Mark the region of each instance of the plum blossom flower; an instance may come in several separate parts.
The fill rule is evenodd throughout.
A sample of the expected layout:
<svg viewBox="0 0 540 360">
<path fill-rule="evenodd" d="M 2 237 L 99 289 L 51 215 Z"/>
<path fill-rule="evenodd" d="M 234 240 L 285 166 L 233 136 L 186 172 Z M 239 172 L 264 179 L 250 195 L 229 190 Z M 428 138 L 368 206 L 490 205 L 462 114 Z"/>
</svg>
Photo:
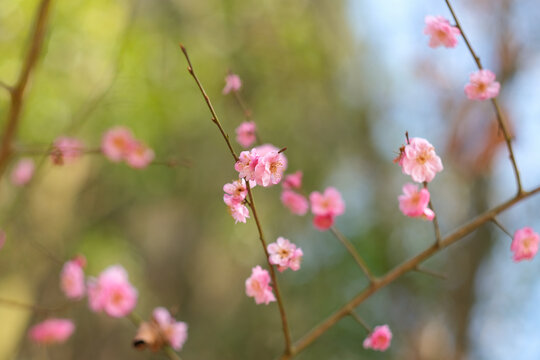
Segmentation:
<svg viewBox="0 0 540 360">
<path fill-rule="evenodd" d="M 245 121 L 239 125 L 236 129 L 236 135 L 237 135 L 236 139 L 239 144 L 245 148 L 250 147 L 256 140 L 256 124 L 252 121 Z"/>
<path fill-rule="evenodd" d="M 103 154 L 110 160 L 114 162 L 118 162 L 124 160 L 132 147 L 133 142 L 136 141 L 130 129 L 122 126 L 117 126 L 110 129 L 103 135 L 101 147 Z"/>
<path fill-rule="evenodd" d="M 224 198 L 229 198 L 230 202 L 234 202 L 241 203 L 246 198 L 247 194 L 247 189 L 245 180 L 243 179 L 236 180 L 231 183 L 228 183 L 223 186 L 223 189 L 225 193 Z M 226 203 L 228 202 L 224 200 Z"/>
<path fill-rule="evenodd" d="M 229 212 L 234 219 L 235 219 L 235 223 L 241 222 L 246 224 L 246 219 L 249 218 L 249 210 L 242 202 L 238 202 L 232 197 L 228 197 L 225 194 L 224 199 L 225 204 L 228 206 Z"/>
<path fill-rule="evenodd" d="M 528 227 L 524 227 L 524 228 L 517 230 L 514 235 L 511 245 L 511 251 L 514 251 L 513 260 L 517 262 L 524 260 L 532 260 L 538 251 L 539 247 L 540 238 L 539 234 L 535 233 L 532 228 Z"/>
<path fill-rule="evenodd" d="M 79 299 L 83 297 L 86 290 L 85 285 L 85 277 L 83 269 L 86 264 L 86 259 L 82 256 L 78 256 L 73 259 L 65 263 L 62 269 L 60 276 L 60 285 L 62 290 L 66 296 L 71 299 Z"/>
<path fill-rule="evenodd" d="M 248 181 L 255 180 L 255 169 L 258 163 L 259 159 L 259 154 L 255 148 L 248 151 L 242 151 L 239 156 L 239 160 L 235 164 L 235 170 L 239 172 L 239 178 L 244 178 Z"/>
<path fill-rule="evenodd" d="M 271 302 L 276 301 L 272 288 L 269 284 L 270 284 L 271 280 L 270 276 L 267 270 L 262 269 L 260 266 L 257 266 L 252 269 L 252 273 L 250 277 L 246 280 L 245 285 L 246 295 L 250 297 L 254 297 L 256 304 L 260 304 L 263 303 L 267 305 Z"/>
<path fill-rule="evenodd" d="M 302 216 L 306 214 L 309 208 L 309 203 L 307 199 L 302 195 L 295 192 L 291 190 L 284 190 L 282 193 L 280 198 L 283 205 L 287 207 L 293 214 Z"/>
<path fill-rule="evenodd" d="M 283 161 L 284 156 L 280 153 L 276 151 L 272 151 L 260 156 L 257 165 L 256 165 L 254 174 L 256 183 L 261 186 L 266 187 L 277 184 L 281 181 L 282 175 L 285 170 L 285 161 Z"/>
<path fill-rule="evenodd" d="M 134 340 L 134 346 L 141 350 L 148 346 L 153 351 L 157 351 L 161 349 L 166 345 L 170 345 L 174 349 L 178 351 L 181 350 L 187 339 L 188 333 L 188 327 L 186 323 L 176 321 L 171 315 L 168 310 L 162 307 L 154 309 L 152 318 L 150 321 L 141 323 Z"/>
<path fill-rule="evenodd" d="M 289 241 L 289 240 L 279 236 L 275 243 L 268 244 L 267 248 L 269 255 L 269 262 L 274 265 L 277 265 L 278 270 L 281 272 L 289 268 L 294 271 L 296 271 L 300 268 L 300 264 L 303 253 L 301 249 L 296 247 L 297 246 Z"/>
<path fill-rule="evenodd" d="M 55 140 L 53 144 L 53 148 L 51 152 L 51 158 L 52 162 L 56 165 L 60 165 L 72 163 L 83 154 L 84 147 L 83 143 L 79 140 L 75 138 L 65 137 L 60 137 Z"/>
<path fill-rule="evenodd" d="M 155 155 L 153 150 L 140 141 L 134 141 L 131 145 L 125 159 L 127 164 L 131 167 L 137 169 L 141 169 L 147 167 L 153 160 Z"/>
<path fill-rule="evenodd" d="M 66 341 L 71 336 L 75 329 L 75 325 L 71 320 L 63 319 L 51 318 L 33 326 L 29 331 L 29 336 L 32 341 L 36 343 L 46 345 L 62 343 Z"/>
<path fill-rule="evenodd" d="M 414 181 L 419 183 L 432 181 L 436 174 L 444 169 L 440 158 L 436 155 L 434 147 L 426 140 L 422 138 L 412 138 L 405 148 L 403 157 L 401 161 L 402 167 L 402 172 L 411 176 Z"/>
<path fill-rule="evenodd" d="M 227 94 L 232 91 L 235 92 L 239 91 L 242 85 L 242 83 L 240 77 L 236 74 L 230 74 L 226 76 L 225 80 L 226 84 L 223 90 L 223 94 Z"/>
<path fill-rule="evenodd" d="M 287 175 L 284 180 L 281 186 L 285 189 L 300 189 L 302 186 L 302 179 L 303 175 L 302 171 L 297 171 L 297 172 Z"/>
<path fill-rule="evenodd" d="M 136 305 L 137 299 L 137 291 L 129 282 L 127 273 L 123 267 L 119 265 L 115 265 L 104 270 L 97 279 L 90 279 L 88 282 L 88 293 L 89 305 L 91 309 L 96 312 L 103 311 L 111 317 L 123 317 L 131 313 Z"/>
<path fill-rule="evenodd" d="M 451 25 L 447 19 L 441 16 L 426 16 L 425 20 L 426 26 L 423 33 L 430 36 L 429 45 L 432 48 L 436 48 L 440 46 L 444 46 L 448 48 L 454 48 L 457 44 L 457 37 L 461 34 L 460 29 L 456 27 Z"/>
<path fill-rule="evenodd" d="M 311 210 L 314 215 L 326 215 L 330 214 L 334 216 L 338 216 L 343 214 L 345 210 L 345 204 L 343 200 L 339 191 L 333 187 L 329 187 L 325 189 L 323 194 L 315 191 L 310 194 Z"/>
<path fill-rule="evenodd" d="M 363 343 L 363 347 L 366 349 L 371 349 L 381 351 L 387 350 L 390 345 L 392 337 L 392 334 L 387 324 L 381 326 L 376 326 L 372 333 L 370 333 Z"/>
<path fill-rule="evenodd" d="M 398 196 L 399 203 L 399 207 L 403 214 L 410 217 L 419 217 L 432 221 L 436 214 L 428 207 L 430 199 L 430 192 L 425 188 L 418 190 L 418 186 L 408 183 L 403 186 L 403 195 Z"/>
<path fill-rule="evenodd" d="M 35 167 L 34 160 L 27 158 L 23 158 L 16 164 L 11 174 L 11 180 L 14 185 L 19 186 L 23 186 L 27 184 L 31 179 L 34 173 Z"/>
<path fill-rule="evenodd" d="M 313 224 L 316 229 L 320 231 L 325 231 L 331 228 L 334 224 L 335 220 L 335 216 L 331 214 L 327 214 L 323 215 L 315 215 L 313 219 Z"/>
<path fill-rule="evenodd" d="M 486 70 L 480 70 L 475 72 L 470 75 L 470 81 L 465 87 L 465 92 L 467 96 L 470 100 L 485 100 L 489 99 L 494 98 L 499 94 L 500 86 L 499 82 L 495 81 L 496 77 L 492 71 L 484 69 Z"/>
</svg>

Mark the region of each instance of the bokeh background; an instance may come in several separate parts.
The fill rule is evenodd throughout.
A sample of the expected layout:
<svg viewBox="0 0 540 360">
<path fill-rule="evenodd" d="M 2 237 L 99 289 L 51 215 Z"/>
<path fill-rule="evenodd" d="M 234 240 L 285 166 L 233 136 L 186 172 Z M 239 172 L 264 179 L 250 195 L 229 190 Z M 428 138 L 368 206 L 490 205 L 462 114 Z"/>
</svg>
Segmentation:
<svg viewBox="0 0 540 360">
<path fill-rule="evenodd" d="M 491 104 L 467 101 L 462 90 L 475 66 L 461 39 L 456 49 L 429 49 L 423 30 L 426 14 L 450 16 L 443 1 L 295 0 L 73 0 L 55 2 L 43 54 L 29 87 L 17 144 L 24 148 L 43 149 L 61 134 L 79 137 L 91 148 L 98 147 L 103 132 L 114 125 L 126 125 L 153 147 L 160 162 L 176 158 L 182 165 L 175 168 L 154 165 L 142 171 L 111 163 L 100 155 L 90 155 L 73 164 L 54 168 L 44 156 L 35 156 L 42 165 L 29 188 L 16 189 L 5 175 L 0 182 L 0 227 L 5 229 L 9 239 L 0 253 L 0 298 L 60 309 L 53 313 L 34 312 L 0 304 L 0 359 L 163 359 L 163 355 L 133 350 L 130 342 L 136 330 L 130 322 L 91 313 L 85 301 L 67 306 L 57 282 L 62 263 L 79 252 L 88 258 L 87 274 L 96 275 L 111 264 L 123 264 L 140 293 L 137 313 L 146 318 L 157 305 L 174 309 L 177 319 L 189 322 L 189 339 L 181 353 L 182 359 L 273 359 L 282 351 L 282 337 L 277 305 L 257 306 L 244 293 L 244 281 L 254 266 L 265 262 L 253 221 L 235 225 L 222 201 L 222 185 L 235 177 L 231 158 L 187 69 L 177 43 L 183 41 L 225 127 L 232 136 L 243 115 L 232 97 L 220 94 L 228 69 L 243 78 L 242 95 L 251 107 L 263 141 L 288 148 L 289 172 L 303 170 L 307 192 L 335 185 L 344 195 L 347 212 L 337 220 L 339 229 L 351 239 L 377 275 L 382 273 L 434 242 L 431 223 L 406 218 L 398 211 L 397 198 L 408 179 L 392 161 L 406 133 L 431 140 L 446 167 L 431 185 L 433 202 L 445 234 L 485 209 L 512 196 L 516 190 L 507 153 L 498 135 Z M 509 249 L 510 239 L 495 227 L 487 225 L 429 261 L 425 265 L 448 276 L 444 281 L 421 274 L 408 274 L 361 305 L 357 311 L 370 325 L 389 324 L 394 334 L 392 347 L 385 354 L 363 350 L 364 329 L 347 317 L 301 354 L 297 359 L 540 359 L 539 261 L 513 264 Z M 485 66 L 493 70 L 502 84 L 501 101 L 515 135 L 516 155 L 526 189 L 539 184 L 540 87 L 540 6 L 536 0 L 455 0 L 455 8 Z M 292 216 L 279 202 L 280 186 L 254 191 L 268 240 L 283 236 L 300 245 L 305 253 L 302 270 L 278 275 L 295 340 L 361 290 L 367 283 L 351 257 L 329 233 L 316 232 L 309 217 Z M 20 68 L 37 0 L 0 0 L 0 80 L 13 84 Z M 49 315 L 75 319 L 77 331 L 65 345 L 48 348 L 38 347 L 27 340 L 27 328 Z M 540 230 L 538 198 L 521 203 L 499 218 L 511 232 L 528 224 Z M 9 102 L 6 92 L 0 92 L 0 125 L 4 121 Z"/>
</svg>

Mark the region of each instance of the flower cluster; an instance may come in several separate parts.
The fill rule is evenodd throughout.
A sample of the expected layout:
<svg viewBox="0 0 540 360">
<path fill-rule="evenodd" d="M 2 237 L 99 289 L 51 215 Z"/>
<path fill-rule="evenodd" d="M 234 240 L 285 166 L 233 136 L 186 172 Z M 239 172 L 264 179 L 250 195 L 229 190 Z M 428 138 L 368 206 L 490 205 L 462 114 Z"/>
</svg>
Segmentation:
<svg viewBox="0 0 540 360">
<path fill-rule="evenodd" d="M 403 195 L 398 196 L 399 203 L 399 207 L 403 214 L 410 217 L 418 217 L 432 221 L 436 214 L 428 207 L 430 199 L 430 192 L 425 188 L 418 190 L 418 186 L 408 183 L 403 186 Z"/>
<path fill-rule="evenodd" d="M 246 223 L 246 219 L 249 218 L 249 210 L 244 204 L 247 194 L 247 189 L 245 180 L 243 179 L 236 180 L 223 186 L 223 189 L 225 192 L 223 199 L 225 203 L 229 208 L 229 212 L 234 219 L 235 219 L 235 223 L 240 222 Z"/>
<path fill-rule="evenodd" d="M 277 269 L 281 272 L 289 268 L 294 271 L 299 270 L 301 260 L 303 255 L 303 251 L 294 244 L 289 241 L 289 240 L 279 236 L 276 242 L 272 243 L 267 246 L 267 250 L 269 254 L 269 262 L 274 265 L 277 265 Z"/>
<path fill-rule="evenodd" d="M 248 182 L 249 180 L 252 187 L 254 184 L 266 187 L 277 184 L 281 181 L 282 176 L 287 166 L 287 162 L 286 158 L 277 148 L 272 145 L 267 144 L 254 148 L 249 151 L 242 151 L 235 165 L 235 169 L 239 174 L 239 178 L 245 178 Z"/>
<path fill-rule="evenodd" d="M 387 350 L 390 345 L 392 337 L 392 334 L 388 325 L 384 325 L 380 326 L 376 326 L 374 330 L 368 336 L 363 343 L 363 347 L 366 349 L 371 349 L 381 351 Z"/>
<path fill-rule="evenodd" d="M 146 167 L 154 160 L 154 153 L 152 149 L 147 146 L 141 141 L 135 138 L 131 131 L 127 127 L 118 126 L 110 129 L 103 135 L 101 149 L 104 155 L 113 162 L 125 161 L 131 168 L 141 169 Z"/>
<path fill-rule="evenodd" d="M 524 228 L 517 230 L 514 235 L 511 245 L 511 250 L 514 254 L 512 259 L 517 262 L 524 260 L 529 260 L 533 259 L 537 252 L 539 248 L 540 238 L 539 234 L 535 233 L 532 228 L 528 227 L 524 227 Z"/>
<path fill-rule="evenodd" d="M 252 269 L 252 273 L 250 277 L 246 279 L 245 286 L 246 295 L 255 299 L 256 304 L 263 304 L 267 305 L 271 302 L 277 301 L 273 293 L 272 287 L 270 286 L 271 278 L 267 270 L 262 269 L 260 266 L 257 266 Z"/>
<path fill-rule="evenodd" d="M 323 231 L 328 229 L 333 226 L 336 217 L 343 214 L 345 210 L 345 204 L 338 190 L 333 187 L 327 187 L 323 194 L 315 191 L 311 193 L 309 197 L 311 205 L 311 211 L 314 216 L 313 223 L 316 229 Z"/>
<path fill-rule="evenodd" d="M 134 339 L 134 346 L 141 350 L 148 347 L 153 351 L 157 351 L 163 348 L 163 346 L 168 345 L 177 350 L 181 350 L 184 344 L 187 339 L 188 333 L 187 334 L 188 327 L 186 323 L 176 321 L 171 315 L 168 310 L 162 307 L 157 307 L 153 312 L 152 319 L 148 322 L 142 322 Z"/>
<path fill-rule="evenodd" d="M 51 318 L 33 326 L 29 331 L 29 338 L 36 343 L 46 345 L 63 343 L 71 336 L 75 329 L 75 324 L 70 320 L 64 319 Z"/>
</svg>

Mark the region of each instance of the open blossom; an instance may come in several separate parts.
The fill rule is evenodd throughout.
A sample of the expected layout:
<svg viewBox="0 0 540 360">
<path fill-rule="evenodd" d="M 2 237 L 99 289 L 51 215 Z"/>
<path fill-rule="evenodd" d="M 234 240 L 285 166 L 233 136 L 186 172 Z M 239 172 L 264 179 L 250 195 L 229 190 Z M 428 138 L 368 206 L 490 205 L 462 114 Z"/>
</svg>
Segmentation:
<svg viewBox="0 0 540 360">
<path fill-rule="evenodd" d="M 267 305 L 271 302 L 276 301 L 272 288 L 269 284 L 270 284 L 271 280 L 270 276 L 267 270 L 262 269 L 260 266 L 257 266 L 252 269 L 252 273 L 250 277 L 246 280 L 245 285 L 246 295 L 250 297 L 254 297 L 256 304 L 260 304 L 263 303 Z"/>
<path fill-rule="evenodd" d="M 115 265 L 104 270 L 97 279 L 91 279 L 88 283 L 88 292 L 89 306 L 94 312 L 103 311 L 112 317 L 123 317 L 131 313 L 136 305 L 137 299 L 137 290 L 128 282 L 128 275 L 124 268 L 119 265 Z"/>
<path fill-rule="evenodd" d="M 499 82 L 495 81 L 496 77 L 494 73 L 489 70 L 480 70 L 475 72 L 470 75 L 470 81 L 465 87 L 465 92 L 468 98 L 472 100 L 483 100 L 490 99 L 495 97 L 499 94 L 500 86 Z"/>
<path fill-rule="evenodd" d="M 229 212 L 234 219 L 235 219 L 235 223 L 241 222 L 246 224 L 246 219 L 249 218 L 249 209 L 241 202 L 236 201 L 235 197 L 227 197 L 227 195 L 224 195 L 224 203 L 228 206 Z"/>
<path fill-rule="evenodd" d="M 230 199 L 229 203 L 235 202 L 240 203 L 246 198 L 247 194 L 247 189 L 245 180 L 243 179 L 236 180 L 231 183 L 228 183 L 223 186 L 223 189 L 226 194 L 224 196 L 224 200 L 227 204 L 226 198 Z"/>
<path fill-rule="evenodd" d="M 426 140 L 422 138 L 412 138 L 409 143 L 405 147 L 404 153 L 401 161 L 403 173 L 410 175 L 415 182 L 428 182 L 432 181 L 436 174 L 444 169 L 440 158 L 436 155 L 434 147 Z"/>
<path fill-rule="evenodd" d="M 104 155 L 110 160 L 114 162 L 118 162 L 125 159 L 130 150 L 135 139 L 130 129 L 122 126 L 117 126 L 112 128 L 105 132 L 102 139 L 101 149 Z"/>
<path fill-rule="evenodd" d="M 235 92 L 239 91 L 242 85 L 242 84 L 241 80 L 239 76 L 235 74 L 230 74 L 226 76 L 225 80 L 226 84 L 223 90 L 223 94 L 227 94 L 232 91 Z"/>
<path fill-rule="evenodd" d="M 255 169 L 258 163 L 259 159 L 259 154 L 255 148 L 248 151 L 242 151 L 239 156 L 239 160 L 235 164 L 235 170 L 239 172 L 239 178 L 244 178 L 249 181 L 255 180 Z"/>
<path fill-rule="evenodd" d="M 334 216 L 338 216 L 343 214 L 345 210 L 345 204 L 338 190 L 333 187 L 329 187 L 325 189 L 323 194 L 315 191 L 310 194 L 311 210 L 314 215 L 326 215 L 330 214 Z"/>
<path fill-rule="evenodd" d="M 363 343 L 363 347 L 366 349 L 371 349 L 381 351 L 387 350 L 390 345 L 392 337 L 392 334 L 387 324 L 381 326 L 376 326 L 372 333 L 370 333 Z"/>
<path fill-rule="evenodd" d="M 83 269 L 86 262 L 83 256 L 79 256 L 65 263 L 62 269 L 60 276 L 60 285 L 62 290 L 66 296 L 71 299 L 78 299 L 82 298 L 86 290 L 85 285 L 85 278 Z"/>
<path fill-rule="evenodd" d="M 514 252 L 513 259 L 516 263 L 523 260 L 532 260 L 538 251 L 539 247 L 540 238 L 539 234 L 535 233 L 532 228 L 528 227 L 524 227 L 524 228 L 517 230 L 514 235 L 511 245 L 511 251 Z"/>
<path fill-rule="evenodd" d="M 269 262 L 272 264 L 277 265 L 278 270 L 281 272 L 289 268 L 294 271 L 296 271 L 300 268 L 300 264 L 303 253 L 301 249 L 296 247 L 297 246 L 289 241 L 289 240 L 279 236 L 276 242 L 269 244 L 267 248 L 269 255 Z"/>
<path fill-rule="evenodd" d="M 75 329 L 75 325 L 71 320 L 65 319 L 60 319 L 52 318 L 35 325 L 29 330 L 29 336 L 32 341 L 41 344 L 46 345 L 65 342 L 72 334 Z"/>
<path fill-rule="evenodd" d="M 276 151 L 272 151 L 260 156 L 254 172 L 256 184 L 265 187 L 277 184 L 281 181 L 282 175 L 286 168 L 285 165 L 284 156 L 280 153 Z"/>
<path fill-rule="evenodd" d="M 291 190 L 284 190 L 282 193 L 280 198 L 283 205 L 287 207 L 292 213 L 297 215 L 301 215 L 301 216 L 306 214 L 309 208 L 309 203 L 307 199 L 302 195 L 295 192 Z"/>
<path fill-rule="evenodd" d="M 451 25 L 447 19 L 441 16 L 426 16 L 425 21 L 426 25 L 423 33 L 430 36 L 429 45 L 430 47 L 435 48 L 440 46 L 444 46 L 448 48 L 454 48 L 457 44 L 457 37 L 461 34 L 460 29 L 456 27 Z"/>
<path fill-rule="evenodd" d="M 300 189 L 302 186 L 302 179 L 303 175 L 302 171 L 298 171 L 292 174 L 286 175 L 284 180 L 282 183 L 283 188 L 286 189 Z"/>
<path fill-rule="evenodd" d="M 53 148 L 51 152 L 51 160 L 55 165 L 59 165 L 68 164 L 73 162 L 83 154 L 84 146 L 81 141 L 75 138 L 65 137 L 60 137 L 55 140 L 53 144 Z"/>
<path fill-rule="evenodd" d="M 431 221 L 434 218 L 435 214 L 428 206 L 430 199 L 430 192 L 425 188 L 418 190 L 418 186 L 408 183 L 403 186 L 403 195 L 398 196 L 399 203 L 399 207 L 403 214 L 410 217 L 421 217 Z"/>
<path fill-rule="evenodd" d="M 16 164 L 11 174 L 11 180 L 14 185 L 19 186 L 23 186 L 27 184 L 31 179 L 34 173 L 35 167 L 34 160 L 27 158 L 23 158 Z"/>
<path fill-rule="evenodd" d="M 256 124 L 252 121 L 247 121 L 239 125 L 236 129 L 236 135 L 237 135 L 236 139 L 239 144 L 245 148 L 250 147 L 256 140 Z"/>
<path fill-rule="evenodd" d="M 134 141 L 131 145 L 129 151 L 126 155 L 126 163 L 131 167 L 137 169 L 141 169 L 146 167 L 153 161 L 154 157 L 154 151 L 143 143 L 139 141 Z"/>
<path fill-rule="evenodd" d="M 174 350 L 180 351 L 187 339 L 188 333 L 187 334 L 188 327 L 186 323 L 176 321 L 171 315 L 168 310 L 162 307 L 154 308 L 152 319 L 148 322 L 142 322 L 140 325 L 134 340 L 134 346 L 139 349 L 143 349 L 148 346 L 153 351 L 157 351 L 161 349 L 166 345 L 170 345 Z"/>
</svg>

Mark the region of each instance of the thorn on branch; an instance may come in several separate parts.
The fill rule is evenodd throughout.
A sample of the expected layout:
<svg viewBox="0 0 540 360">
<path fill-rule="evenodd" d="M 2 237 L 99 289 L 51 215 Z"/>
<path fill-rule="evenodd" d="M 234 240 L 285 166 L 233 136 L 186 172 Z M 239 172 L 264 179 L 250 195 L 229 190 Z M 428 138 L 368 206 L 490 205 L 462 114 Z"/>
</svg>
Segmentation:
<svg viewBox="0 0 540 360">
<path fill-rule="evenodd" d="M 284 147 L 277 152 L 280 153 L 281 153 L 287 150 L 287 147 Z"/>
<path fill-rule="evenodd" d="M 448 277 L 444 274 L 439 273 L 426 269 L 423 268 L 419 266 L 416 266 L 414 270 L 421 273 L 435 277 L 441 279 L 446 280 L 447 278 Z"/>
</svg>

